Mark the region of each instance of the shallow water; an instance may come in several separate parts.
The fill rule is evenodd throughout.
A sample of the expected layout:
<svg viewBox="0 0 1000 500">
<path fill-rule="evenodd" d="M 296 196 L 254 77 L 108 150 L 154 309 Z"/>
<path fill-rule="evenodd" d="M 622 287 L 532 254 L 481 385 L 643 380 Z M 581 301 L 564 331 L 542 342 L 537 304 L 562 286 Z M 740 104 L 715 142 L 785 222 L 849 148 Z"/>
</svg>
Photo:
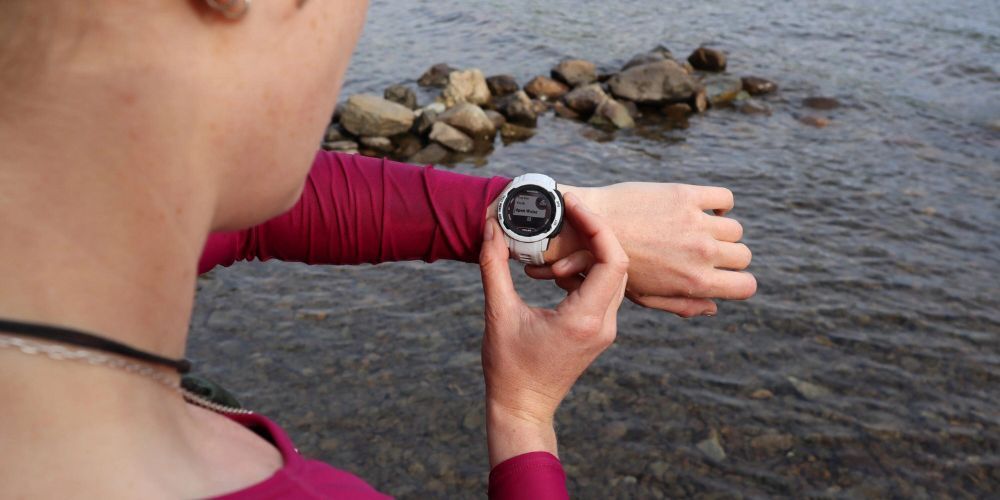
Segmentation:
<svg viewBox="0 0 1000 500">
<path fill-rule="evenodd" d="M 547 116 L 532 141 L 497 148 L 485 166 L 458 164 L 456 170 L 484 175 L 545 171 L 565 183 L 586 185 L 643 180 L 725 185 L 733 189 L 761 288 L 752 301 L 723 304 L 718 318 L 686 320 L 628 305 L 622 309 L 619 340 L 582 378 L 558 414 L 561 451 L 573 496 L 581 498 L 730 497 L 985 497 L 1000 490 L 1000 199 L 1000 3 L 983 1 L 788 1 L 752 6 L 736 1 L 696 2 L 446 1 L 375 1 L 343 95 L 414 80 L 436 61 L 514 74 L 523 83 L 567 56 L 586 57 L 609 69 L 662 42 L 682 57 L 703 42 L 729 52 L 731 74 L 767 76 L 781 84 L 779 93 L 762 99 L 774 115 L 751 116 L 720 109 L 692 119 L 687 129 L 649 127 L 597 142 L 588 126 Z M 328 268 L 253 262 L 214 272 L 201 280 L 190 352 L 210 374 L 235 390 L 248 404 L 285 425 L 303 452 L 355 472 L 388 493 L 404 497 L 482 497 L 488 469 L 482 423 L 482 384 L 478 358 L 482 302 L 477 267 L 453 263 Z M 538 304 L 558 299 L 556 287 L 520 279 L 519 290 Z M 837 97 L 843 106 L 826 112 L 805 110 L 800 101 L 811 94 Z M 796 118 L 809 114 L 833 120 L 824 130 L 803 126 Z M 698 444 L 715 437 L 727 456 L 713 459 Z M 750 397 L 761 388 L 774 394 L 769 400 Z"/>
</svg>

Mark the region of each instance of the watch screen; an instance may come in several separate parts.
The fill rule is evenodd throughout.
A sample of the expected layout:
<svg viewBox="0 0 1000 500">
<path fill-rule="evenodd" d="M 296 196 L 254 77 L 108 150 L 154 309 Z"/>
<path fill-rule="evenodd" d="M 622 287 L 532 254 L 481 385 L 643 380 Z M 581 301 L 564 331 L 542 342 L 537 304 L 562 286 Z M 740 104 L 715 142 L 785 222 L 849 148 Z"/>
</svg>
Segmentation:
<svg viewBox="0 0 1000 500">
<path fill-rule="evenodd" d="M 554 217 L 553 201 L 549 193 L 533 186 L 527 186 L 513 191 L 506 199 L 503 207 L 504 213 L 505 225 L 515 233 L 524 236 L 535 236 L 549 229 Z"/>
</svg>

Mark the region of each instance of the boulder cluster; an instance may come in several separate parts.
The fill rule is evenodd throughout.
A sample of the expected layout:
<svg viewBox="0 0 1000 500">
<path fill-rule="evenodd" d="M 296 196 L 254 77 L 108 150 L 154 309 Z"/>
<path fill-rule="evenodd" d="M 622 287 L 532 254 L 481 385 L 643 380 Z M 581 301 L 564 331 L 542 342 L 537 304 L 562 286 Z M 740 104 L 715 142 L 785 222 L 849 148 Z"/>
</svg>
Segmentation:
<svg viewBox="0 0 1000 500">
<path fill-rule="evenodd" d="M 391 158 L 422 164 L 454 161 L 465 155 L 485 155 L 491 150 L 498 134 L 504 143 L 527 140 L 535 134 L 539 116 L 551 111 L 561 118 L 582 121 L 604 130 L 636 128 L 638 121 L 653 119 L 686 120 L 689 114 L 705 112 L 708 108 L 733 107 L 750 114 L 770 114 L 768 107 L 750 101 L 750 97 L 775 92 L 776 83 L 755 76 L 735 77 L 726 73 L 727 59 L 723 52 L 705 47 L 697 48 L 685 61 L 678 61 L 666 47 L 659 46 L 650 51 L 634 56 L 617 72 L 601 72 L 593 62 L 580 59 L 569 59 L 559 62 L 547 76 L 536 76 L 521 87 L 514 76 L 501 74 L 486 77 L 480 69 L 457 69 L 445 64 L 435 64 L 416 81 L 421 87 L 442 89 L 433 102 L 420 106 L 416 92 L 406 84 L 387 87 L 381 96 L 370 94 L 353 95 L 339 105 L 323 142 L 324 149 Z"/>
</svg>

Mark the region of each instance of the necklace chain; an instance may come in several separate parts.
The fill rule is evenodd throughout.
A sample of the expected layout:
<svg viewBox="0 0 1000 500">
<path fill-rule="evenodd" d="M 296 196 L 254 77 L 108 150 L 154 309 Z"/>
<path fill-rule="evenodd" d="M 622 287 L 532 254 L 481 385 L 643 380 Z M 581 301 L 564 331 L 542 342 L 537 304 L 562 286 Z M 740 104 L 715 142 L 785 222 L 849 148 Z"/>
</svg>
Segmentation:
<svg viewBox="0 0 1000 500">
<path fill-rule="evenodd" d="M 185 400 L 191 403 L 219 413 L 236 414 L 252 414 L 249 410 L 231 407 L 208 400 L 182 387 L 177 379 L 168 374 L 164 371 L 156 369 L 148 365 L 126 360 L 116 356 L 112 356 L 84 349 L 69 348 L 63 345 L 38 342 L 14 336 L 0 335 L 0 348 L 7 348 L 16 349 L 25 354 L 43 356 L 60 361 L 66 360 L 86 363 L 92 365 L 109 367 L 149 378 L 181 394 Z"/>
</svg>

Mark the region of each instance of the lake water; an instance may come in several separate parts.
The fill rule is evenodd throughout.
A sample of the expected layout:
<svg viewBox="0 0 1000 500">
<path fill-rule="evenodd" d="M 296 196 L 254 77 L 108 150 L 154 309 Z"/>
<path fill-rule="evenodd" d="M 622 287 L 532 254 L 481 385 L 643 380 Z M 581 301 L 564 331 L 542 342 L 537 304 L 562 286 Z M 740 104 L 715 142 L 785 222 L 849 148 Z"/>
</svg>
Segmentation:
<svg viewBox="0 0 1000 500">
<path fill-rule="evenodd" d="M 342 97 L 416 79 L 433 62 L 515 75 L 523 83 L 568 56 L 587 58 L 608 70 L 662 42 L 681 58 L 702 43 L 728 52 L 730 74 L 764 76 L 780 83 L 780 92 L 760 99 L 774 114 L 757 117 L 720 109 L 692 118 L 687 129 L 650 126 L 601 139 L 586 125 L 546 115 L 532 141 L 498 147 L 485 165 L 459 164 L 454 169 L 483 176 L 541 170 L 568 184 L 599 185 L 632 179 L 729 186 L 737 195 L 736 217 L 744 223 L 760 288 L 751 301 L 722 304 L 718 317 L 686 320 L 627 304 L 621 311 L 619 340 L 580 380 L 558 414 L 558 433 L 571 493 L 576 498 L 741 497 L 972 498 L 996 495 L 1000 485 L 1000 3 L 977 0 L 739 2 L 735 1 L 375 1 Z M 482 299 L 477 267 L 458 263 L 413 263 L 341 268 L 250 262 L 214 272 L 201 280 L 190 351 L 209 375 L 236 391 L 248 405 L 285 425 L 303 452 L 354 472 L 384 491 L 404 498 L 483 497 L 488 469 L 481 413 L 483 392 L 479 359 Z M 518 279 L 519 290 L 534 303 L 551 304 L 559 298 L 555 286 Z M 817 95 L 837 97 L 842 106 L 832 111 L 806 110 L 800 100 Z M 823 130 L 799 123 L 804 114 L 832 120 Z"/>
</svg>

